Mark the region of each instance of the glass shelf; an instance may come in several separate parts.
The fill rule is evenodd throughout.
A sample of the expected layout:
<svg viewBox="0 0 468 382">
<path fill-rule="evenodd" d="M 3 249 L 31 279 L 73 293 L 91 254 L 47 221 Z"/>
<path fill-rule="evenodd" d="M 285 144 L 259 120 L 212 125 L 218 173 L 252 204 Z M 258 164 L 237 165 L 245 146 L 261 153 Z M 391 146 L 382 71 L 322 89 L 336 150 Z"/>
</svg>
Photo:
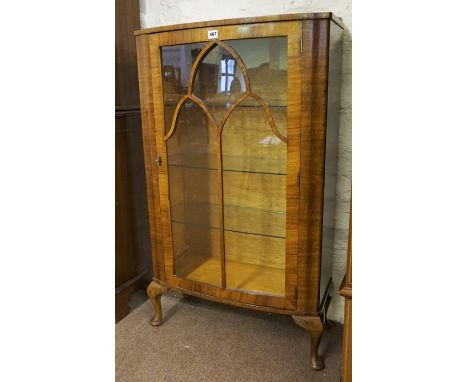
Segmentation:
<svg viewBox="0 0 468 382">
<path fill-rule="evenodd" d="M 241 157 L 237 156 L 223 155 L 223 171 L 255 173 L 277 175 L 286 175 L 286 158 L 282 157 L 261 157 L 257 156 L 247 157 L 248 156 Z M 216 154 L 198 154 L 189 155 L 185 154 L 182 156 L 172 156 L 169 160 L 169 167 L 192 168 L 196 169 L 217 170 L 217 158 Z"/>
<path fill-rule="evenodd" d="M 275 211 L 225 204 L 224 207 L 224 230 L 240 233 L 258 235 L 281 238 L 285 238 L 286 228 L 285 211 Z M 181 202 L 171 206 L 171 218 L 173 222 L 183 224 L 191 224 L 198 225 L 203 224 L 210 228 L 219 228 L 219 209 L 218 204 L 200 203 L 190 203 L 186 204 Z"/>
<path fill-rule="evenodd" d="M 285 280 L 284 269 L 281 269 L 226 259 L 226 288 L 233 289 L 258 292 L 276 296 L 284 296 L 285 292 Z M 217 286 L 221 284 L 221 279 L 219 270 L 221 266 L 220 257 L 210 257 L 197 264 L 192 264 L 184 259 L 176 263 L 179 274 L 183 274 L 185 278 L 196 281 L 201 281 L 208 284 Z"/>
</svg>

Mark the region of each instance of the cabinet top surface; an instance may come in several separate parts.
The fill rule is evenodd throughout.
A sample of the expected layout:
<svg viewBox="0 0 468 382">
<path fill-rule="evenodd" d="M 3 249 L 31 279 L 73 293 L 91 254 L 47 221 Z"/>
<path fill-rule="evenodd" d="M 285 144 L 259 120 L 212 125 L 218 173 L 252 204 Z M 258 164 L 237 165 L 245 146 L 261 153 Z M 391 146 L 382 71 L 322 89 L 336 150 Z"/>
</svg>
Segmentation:
<svg viewBox="0 0 468 382">
<path fill-rule="evenodd" d="M 239 18 L 215 20 L 206 21 L 162 26 L 137 30 L 134 32 L 135 36 L 146 34 L 165 32 L 187 29 L 229 25 L 241 24 L 262 23 L 284 21 L 303 20 L 326 19 L 332 20 L 343 29 L 344 27 L 342 20 L 331 12 L 323 12 L 319 13 L 309 13 L 287 14 Z"/>
</svg>

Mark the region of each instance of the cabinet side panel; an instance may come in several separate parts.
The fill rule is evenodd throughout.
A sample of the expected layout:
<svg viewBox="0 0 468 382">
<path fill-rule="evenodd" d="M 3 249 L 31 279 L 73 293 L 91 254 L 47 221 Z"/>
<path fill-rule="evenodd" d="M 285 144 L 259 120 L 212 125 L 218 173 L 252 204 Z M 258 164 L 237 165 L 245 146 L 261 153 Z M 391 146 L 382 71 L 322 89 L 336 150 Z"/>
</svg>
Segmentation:
<svg viewBox="0 0 468 382">
<path fill-rule="evenodd" d="M 323 298 L 329 281 L 332 276 L 332 265 L 334 238 L 334 226 L 336 194 L 337 166 L 338 137 L 339 119 L 340 95 L 342 44 L 343 30 L 334 23 L 330 23 L 329 40 L 328 96 L 327 109 L 327 125 L 325 159 L 325 175 L 323 217 L 322 248 L 320 291 L 320 297 Z"/>
<path fill-rule="evenodd" d="M 165 274 L 162 236 L 159 199 L 159 185 L 157 171 L 154 166 L 156 153 L 155 131 L 154 118 L 153 97 L 151 75 L 151 67 L 149 51 L 149 35 L 136 36 L 137 48 L 140 100 L 142 129 L 147 191 L 148 213 L 152 251 L 153 269 L 153 276 L 162 281 L 165 281 Z"/>
<path fill-rule="evenodd" d="M 300 187 L 298 274 L 298 311 L 304 314 L 318 313 L 320 300 L 320 277 L 323 210 L 325 141 L 328 75 L 328 42 L 329 20 L 315 20 L 303 22 L 302 92 L 301 124 Z"/>
</svg>

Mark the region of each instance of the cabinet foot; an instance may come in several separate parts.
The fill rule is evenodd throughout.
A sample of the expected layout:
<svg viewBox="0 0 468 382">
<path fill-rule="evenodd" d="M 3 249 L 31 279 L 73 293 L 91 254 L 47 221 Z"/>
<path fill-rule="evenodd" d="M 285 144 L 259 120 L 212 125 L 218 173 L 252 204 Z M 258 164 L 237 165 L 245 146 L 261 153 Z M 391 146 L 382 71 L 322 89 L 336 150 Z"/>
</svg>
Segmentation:
<svg viewBox="0 0 468 382">
<path fill-rule="evenodd" d="M 322 358 L 318 356 L 318 351 L 320 343 L 324 330 L 324 326 L 322 320 L 319 316 L 292 316 L 295 323 L 305 329 L 308 333 L 310 337 L 311 345 L 311 367 L 315 370 L 319 371 L 324 368 L 324 364 Z"/>
<path fill-rule="evenodd" d="M 162 317 L 161 298 L 162 294 L 166 292 L 167 288 L 153 280 L 149 285 L 147 289 L 147 294 L 153 305 L 155 311 L 155 315 L 151 321 L 151 325 L 156 326 L 161 325 L 162 321 Z"/>
</svg>

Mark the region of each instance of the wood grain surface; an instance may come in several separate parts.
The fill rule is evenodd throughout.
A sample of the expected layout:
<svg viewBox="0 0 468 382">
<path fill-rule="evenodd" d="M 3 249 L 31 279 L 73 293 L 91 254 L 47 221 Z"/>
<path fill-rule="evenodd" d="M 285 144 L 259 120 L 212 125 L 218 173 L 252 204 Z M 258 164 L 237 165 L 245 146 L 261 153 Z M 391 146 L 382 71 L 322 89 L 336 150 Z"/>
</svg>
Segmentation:
<svg viewBox="0 0 468 382">
<path fill-rule="evenodd" d="M 140 27 L 138 2 L 130 2 L 123 0 L 115 0 L 115 7 L 115 313 L 116 321 L 120 320 L 129 313 L 128 299 L 131 293 L 145 286 L 151 278 L 151 255 L 149 251 L 150 243 L 147 220 L 144 167 L 138 88 L 136 46 L 133 31 Z"/>
<path fill-rule="evenodd" d="M 301 182 L 299 228 L 298 272 L 298 294 L 297 301 L 298 309 L 311 314 L 318 311 L 320 300 L 320 269 L 321 255 L 324 178 L 324 169 L 327 103 L 329 20 L 324 20 L 304 21 L 303 26 L 304 51 L 302 64 L 303 68 L 301 124 Z"/>
<path fill-rule="evenodd" d="M 138 50 L 146 167 L 151 222 L 155 279 L 162 285 L 182 290 L 186 293 L 241 307 L 304 317 L 319 317 L 320 297 L 320 275 L 324 192 L 324 170 L 327 115 L 330 22 L 341 23 L 329 13 L 319 13 L 188 24 L 137 31 Z M 284 105 L 267 102 L 255 95 L 255 86 L 245 65 L 238 64 L 251 89 L 239 96 L 226 112 L 212 107 L 208 98 L 191 94 L 198 67 L 192 67 L 188 89 L 181 90 L 174 86 L 174 94 L 165 100 L 161 47 L 187 44 L 204 43 L 197 57 L 192 58 L 198 66 L 216 46 L 229 46 L 229 40 L 263 38 L 287 35 L 287 95 L 276 98 Z M 193 154 L 175 150 L 171 140 L 180 140 L 178 118 L 188 100 L 198 107 L 206 123 L 205 140 L 214 143 L 199 154 L 195 148 Z M 235 131 L 242 127 L 253 143 L 262 135 L 252 126 L 266 126 L 285 146 L 275 146 L 268 156 L 263 148 L 244 143 L 249 140 Z M 208 41 L 207 27 L 217 26 L 220 40 Z M 238 62 L 242 62 L 242 56 L 227 50 Z M 189 196 L 182 190 L 189 181 L 191 189 Z M 231 146 L 223 144 L 228 138 L 232 139 Z M 201 243 L 206 243 L 206 250 L 201 250 Z M 255 254 L 256 249 L 263 251 L 261 255 Z M 161 166 L 155 163 L 160 156 Z"/>
<path fill-rule="evenodd" d="M 343 334 L 343 345 L 342 368 L 342 382 L 352 382 L 352 202 L 351 202 L 349 223 L 348 246 L 347 269 L 339 292 L 341 296 L 345 297 L 344 329 Z"/>
</svg>

